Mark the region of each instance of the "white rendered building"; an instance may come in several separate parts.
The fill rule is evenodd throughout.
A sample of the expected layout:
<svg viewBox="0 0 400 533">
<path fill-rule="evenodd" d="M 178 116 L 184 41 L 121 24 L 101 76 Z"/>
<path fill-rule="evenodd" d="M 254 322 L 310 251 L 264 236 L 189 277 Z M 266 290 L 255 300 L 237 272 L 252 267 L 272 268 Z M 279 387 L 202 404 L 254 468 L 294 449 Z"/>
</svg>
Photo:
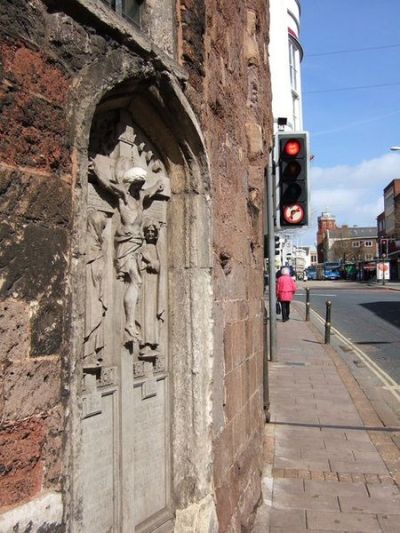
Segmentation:
<svg viewBox="0 0 400 533">
<path fill-rule="evenodd" d="M 294 130 L 299 131 L 303 129 L 300 64 L 303 56 L 303 51 L 299 40 L 301 7 L 300 0 L 270 0 L 270 35 L 269 52 L 272 92 L 272 108 L 276 132 L 278 118 L 287 118 L 286 130 Z"/>
</svg>

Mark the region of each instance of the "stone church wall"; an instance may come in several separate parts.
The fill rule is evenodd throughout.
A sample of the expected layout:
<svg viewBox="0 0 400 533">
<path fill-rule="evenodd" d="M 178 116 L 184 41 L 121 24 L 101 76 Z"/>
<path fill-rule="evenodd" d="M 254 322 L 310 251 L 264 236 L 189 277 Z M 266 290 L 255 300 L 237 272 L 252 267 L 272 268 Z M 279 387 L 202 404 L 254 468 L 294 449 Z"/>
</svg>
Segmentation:
<svg viewBox="0 0 400 533">
<path fill-rule="evenodd" d="M 175 516 L 175 531 L 238 531 L 248 528 L 260 495 L 263 416 L 262 412 L 263 236 L 262 225 L 264 177 L 271 127 L 267 47 L 267 4 L 260 0 L 227 2 L 182 0 L 177 3 L 149 0 L 142 7 L 143 32 L 111 12 L 102 0 L 68 1 L 6 0 L 0 4 L 0 332 L 2 340 L 0 350 L 0 531 L 82 531 L 82 510 L 89 509 L 82 495 L 92 459 L 90 452 L 101 432 L 85 440 L 87 431 L 96 431 L 96 424 L 87 425 L 81 413 L 97 414 L 99 398 L 108 398 L 115 365 L 112 361 L 101 370 L 84 362 L 88 230 L 91 178 L 89 160 L 94 125 L 101 114 L 123 108 L 132 110 L 134 132 L 145 132 L 142 145 L 134 136 L 126 141 L 152 165 L 158 156 L 171 185 L 167 217 L 163 223 L 168 230 L 163 247 L 168 278 L 169 317 L 162 334 L 170 347 L 168 385 L 162 394 L 156 391 L 160 380 L 155 360 L 141 399 L 170 394 L 173 402 L 165 417 L 165 475 L 168 479 L 163 516 Z M 129 473 L 118 484 L 115 531 L 132 531 L 130 509 Z M 115 440 L 104 441 L 98 450 L 122 446 L 129 466 L 130 442 L 137 446 L 129 421 L 123 411 L 105 424 L 121 423 Z M 131 369 L 132 352 L 123 352 L 131 380 L 124 384 L 124 365 L 114 387 L 120 398 L 139 376 Z M 112 202 L 99 210 L 114 221 L 117 226 L 120 213 Z M 145 518 L 137 531 L 156 531 L 157 521 Z M 90 399 L 86 391 L 97 383 Z M 106 470 L 111 480 L 117 471 Z M 109 274 L 114 286 L 118 275 Z M 102 408 L 105 418 L 111 407 Z M 145 500 L 139 514 L 148 508 Z"/>
<path fill-rule="evenodd" d="M 260 467 L 262 443 L 262 323 L 263 263 L 262 242 L 263 176 L 269 147 L 268 142 L 271 129 L 270 92 L 268 64 L 266 49 L 268 38 L 268 4 L 262 1 L 228 2 L 182 0 L 181 8 L 182 38 L 180 51 L 183 64 L 189 73 L 190 86 L 188 92 L 200 118 L 206 140 L 212 173 L 214 277 L 214 316 L 215 320 L 213 429 L 214 445 L 214 479 L 216 490 L 217 510 L 221 531 L 238 531 L 248 526 L 252 511 L 260 496 Z"/>
</svg>

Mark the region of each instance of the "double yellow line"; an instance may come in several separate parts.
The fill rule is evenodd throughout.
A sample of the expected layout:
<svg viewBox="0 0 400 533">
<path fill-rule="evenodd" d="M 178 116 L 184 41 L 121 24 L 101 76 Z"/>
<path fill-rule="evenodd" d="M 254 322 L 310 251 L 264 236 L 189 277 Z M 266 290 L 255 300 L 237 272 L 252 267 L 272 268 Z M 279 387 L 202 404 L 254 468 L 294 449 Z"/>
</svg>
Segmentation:
<svg viewBox="0 0 400 533">
<path fill-rule="evenodd" d="M 342 342 L 357 355 L 357 356 L 381 382 L 385 390 L 388 390 L 400 403 L 400 385 L 366 354 L 349 340 L 335 328 L 331 327 L 332 333 Z M 326 321 L 315 310 L 311 309 L 312 312 L 319 321 L 324 325 Z"/>
</svg>

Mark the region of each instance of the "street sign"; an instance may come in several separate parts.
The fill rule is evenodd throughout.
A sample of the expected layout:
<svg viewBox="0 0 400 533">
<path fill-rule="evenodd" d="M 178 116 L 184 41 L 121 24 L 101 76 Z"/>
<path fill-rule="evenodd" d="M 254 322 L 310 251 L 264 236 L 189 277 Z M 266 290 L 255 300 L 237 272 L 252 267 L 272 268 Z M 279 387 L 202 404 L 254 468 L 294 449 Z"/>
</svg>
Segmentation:
<svg viewBox="0 0 400 533">
<path fill-rule="evenodd" d="M 377 263 L 376 268 L 377 280 L 382 280 L 382 279 L 386 280 L 390 280 L 390 263 L 381 261 Z"/>
</svg>

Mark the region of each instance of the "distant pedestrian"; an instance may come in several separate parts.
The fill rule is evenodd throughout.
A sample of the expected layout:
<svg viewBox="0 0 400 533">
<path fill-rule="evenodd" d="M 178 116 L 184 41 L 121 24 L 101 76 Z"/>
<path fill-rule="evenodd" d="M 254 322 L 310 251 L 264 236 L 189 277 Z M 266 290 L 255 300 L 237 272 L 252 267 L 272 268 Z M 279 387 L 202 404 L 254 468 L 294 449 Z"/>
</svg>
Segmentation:
<svg viewBox="0 0 400 533">
<path fill-rule="evenodd" d="M 282 321 L 285 322 L 289 320 L 290 310 L 290 303 L 292 300 L 297 289 L 296 283 L 295 282 L 290 275 L 290 269 L 284 266 L 281 270 L 281 276 L 277 279 L 276 286 L 276 293 L 278 301 L 281 303 L 282 313 Z"/>
</svg>

